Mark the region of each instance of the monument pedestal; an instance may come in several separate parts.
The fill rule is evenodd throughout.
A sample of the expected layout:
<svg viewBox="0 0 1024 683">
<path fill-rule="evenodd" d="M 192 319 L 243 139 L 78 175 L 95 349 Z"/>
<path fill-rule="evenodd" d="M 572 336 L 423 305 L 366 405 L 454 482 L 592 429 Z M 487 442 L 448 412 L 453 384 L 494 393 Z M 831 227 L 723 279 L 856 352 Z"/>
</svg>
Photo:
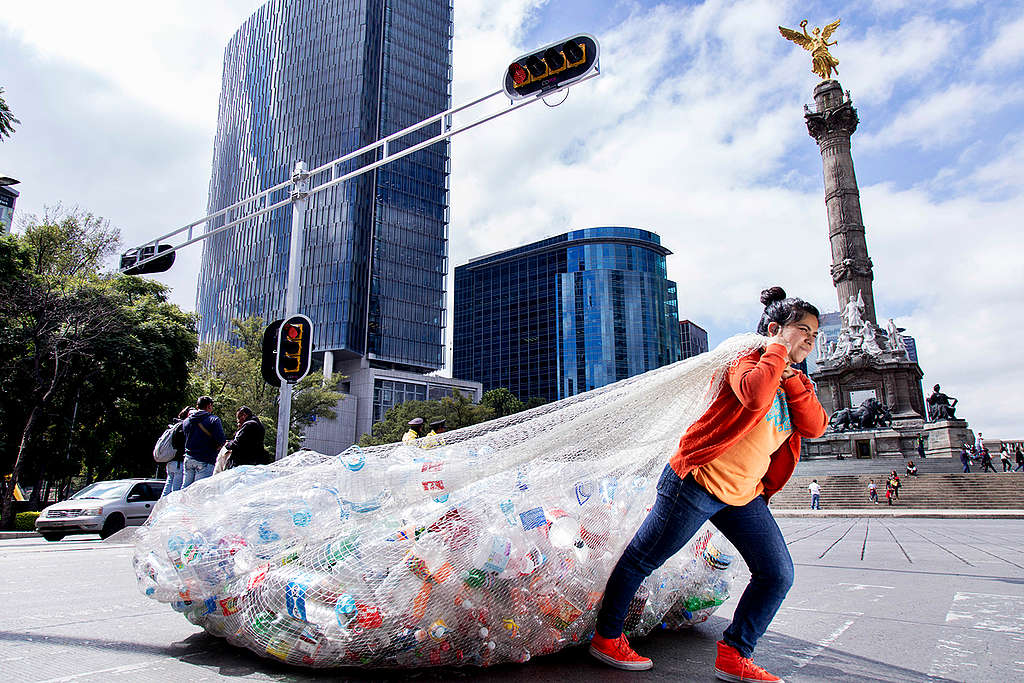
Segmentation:
<svg viewBox="0 0 1024 683">
<path fill-rule="evenodd" d="M 831 432 L 815 439 L 802 440 L 801 459 L 836 458 L 839 454 L 846 458 L 860 458 L 864 459 L 895 457 L 906 459 L 913 459 L 919 457 L 917 451 L 917 438 L 921 431 L 919 417 L 916 423 L 909 419 L 905 425 L 898 425 L 895 420 L 893 429 L 881 429 L 839 432 Z"/>
<path fill-rule="evenodd" d="M 953 419 L 926 423 L 922 430 L 925 440 L 925 451 L 927 457 L 958 457 L 960 448 L 964 444 L 973 444 L 976 438 L 969 428 L 966 420 Z"/>
</svg>

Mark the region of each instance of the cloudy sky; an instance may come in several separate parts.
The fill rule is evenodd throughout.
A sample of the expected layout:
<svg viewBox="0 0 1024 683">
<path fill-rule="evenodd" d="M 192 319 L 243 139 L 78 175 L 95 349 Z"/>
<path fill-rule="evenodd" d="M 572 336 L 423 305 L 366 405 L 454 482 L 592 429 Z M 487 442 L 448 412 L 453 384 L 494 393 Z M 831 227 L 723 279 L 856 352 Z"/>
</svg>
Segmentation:
<svg viewBox="0 0 1024 683">
<path fill-rule="evenodd" d="M 661 2 L 601 0 L 456 0 L 454 98 L 456 104 L 496 90 L 507 62 L 520 53 L 581 30 L 602 41 L 602 77 L 575 88 L 557 109 L 535 105 L 453 140 L 450 262 L 454 268 L 475 256 L 584 226 L 626 225 L 655 230 L 671 250 L 669 276 L 679 283 L 680 313 L 708 328 L 712 344 L 755 324 L 759 290 L 776 283 L 828 310 L 835 310 L 818 148 L 806 132 L 801 110 L 816 83 L 807 53 L 780 38 L 776 26 L 821 26 L 841 16 L 836 48 L 842 85 L 850 90 L 862 123 L 852 140 L 881 322 L 892 316 L 917 339 L 926 388 L 939 381 L 974 427 L 992 437 L 1023 438 L 1024 370 L 1014 340 L 1024 338 L 1024 271 L 1021 262 L 1024 173 L 1024 89 L 1024 11 L 1019 2 L 911 0 L 843 2 Z M 156 15 L 148 3 L 115 0 L 92 3 L 38 1 L 7 6 L 0 15 L 0 86 L 21 125 L 0 147 L 0 173 L 21 179 L 18 215 L 60 201 L 111 219 L 129 247 L 169 231 L 205 213 L 224 45 L 260 1 L 171 0 Z M 193 310 L 200 249 L 181 252 L 173 271 L 158 277 L 172 286 L 176 303 Z"/>
</svg>

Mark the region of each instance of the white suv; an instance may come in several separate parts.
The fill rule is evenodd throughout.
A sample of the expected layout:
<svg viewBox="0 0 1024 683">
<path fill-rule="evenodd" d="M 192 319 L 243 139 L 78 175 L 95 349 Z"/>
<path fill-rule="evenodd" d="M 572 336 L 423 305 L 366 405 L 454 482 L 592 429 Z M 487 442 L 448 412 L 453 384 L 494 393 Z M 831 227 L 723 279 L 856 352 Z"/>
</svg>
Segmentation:
<svg viewBox="0 0 1024 683">
<path fill-rule="evenodd" d="M 71 534 L 99 534 L 103 540 L 127 526 L 138 526 L 146 521 L 156 502 L 160 498 L 165 481 L 152 479 L 122 479 L 96 482 L 79 491 L 68 499 L 46 507 L 35 521 L 36 530 L 48 541 L 58 541 Z"/>
</svg>

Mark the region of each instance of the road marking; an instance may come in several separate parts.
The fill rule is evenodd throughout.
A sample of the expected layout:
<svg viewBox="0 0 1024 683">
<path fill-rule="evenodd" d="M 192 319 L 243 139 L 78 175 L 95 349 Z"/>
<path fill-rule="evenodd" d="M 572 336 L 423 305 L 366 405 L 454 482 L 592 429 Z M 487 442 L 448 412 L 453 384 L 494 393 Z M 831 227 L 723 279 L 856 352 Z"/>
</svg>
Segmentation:
<svg viewBox="0 0 1024 683">
<path fill-rule="evenodd" d="M 843 539 L 856 524 L 854 521 L 846 531 L 818 556 L 818 559 L 822 559 L 826 553 L 830 550 Z"/>
<path fill-rule="evenodd" d="M 150 663 L 137 663 L 139 664 L 126 665 L 104 669 L 80 673 L 65 677 L 47 679 L 35 683 L 64 683 L 82 678 L 99 674 L 120 674 L 147 668 L 152 664 Z"/>
<path fill-rule="evenodd" d="M 964 627 L 980 629 L 996 632 L 1024 635 L 1024 597 L 1011 595 L 957 592 L 954 596 L 952 605 L 946 616 L 946 623 Z"/>
<path fill-rule="evenodd" d="M 835 629 L 830 633 L 816 643 L 813 647 L 803 650 L 797 650 L 803 655 L 795 658 L 795 669 L 803 668 L 840 637 L 849 627 L 855 623 L 856 619 L 849 619 Z"/>
<path fill-rule="evenodd" d="M 883 523 L 883 527 L 887 530 L 908 561 L 911 565 L 913 562 L 909 555 L 902 545 L 896 537 L 891 528 Z"/>
</svg>

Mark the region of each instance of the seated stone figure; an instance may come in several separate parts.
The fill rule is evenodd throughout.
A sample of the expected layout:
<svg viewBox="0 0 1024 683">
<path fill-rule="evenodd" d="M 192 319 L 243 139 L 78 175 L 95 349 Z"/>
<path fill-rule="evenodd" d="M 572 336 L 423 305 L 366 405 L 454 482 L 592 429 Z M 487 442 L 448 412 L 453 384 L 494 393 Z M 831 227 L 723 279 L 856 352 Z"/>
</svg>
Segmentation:
<svg viewBox="0 0 1024 683">
<path fill-rule="evenodd" d="M 927 399 L 928 421 L 949 420 L 956 419 L 955 414 L 955 410 L 958 399 L 950 397 L 940 391 L 940 385 L 936 384 L 933 388 L 933 392 Z"/>
</svg>

